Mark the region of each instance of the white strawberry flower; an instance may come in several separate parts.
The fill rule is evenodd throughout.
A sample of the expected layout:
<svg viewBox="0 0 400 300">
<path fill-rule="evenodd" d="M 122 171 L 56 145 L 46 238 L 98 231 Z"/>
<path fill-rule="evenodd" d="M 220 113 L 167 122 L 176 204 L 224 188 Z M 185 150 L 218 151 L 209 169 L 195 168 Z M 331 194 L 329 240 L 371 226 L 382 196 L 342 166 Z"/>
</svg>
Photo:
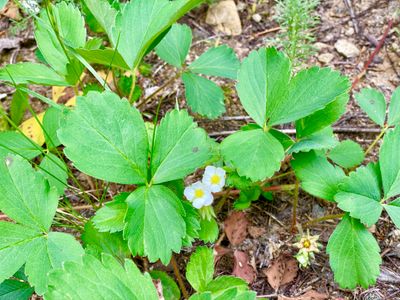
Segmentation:
<svg viewBox="0 0 400 300">
<path fill-rule="evenodd" d="M 225 181 L 226 173 L 224 169 L 218 167 L 210 166 L 206 166 L 202 181 L 204 184 L 209 186 L 212 193 L 223 191 L 222 190 L 225 185 Z"/>
<path fill-rule="evenodd" d="M 195 208 L 199 209 L 206 206 L 210 206 L 213 202 L 213 196 L 212 194 L 209 186 L 199 181 L 185 188 L 184 193 L 185 197 L 190 201 Z"/>
</svg>

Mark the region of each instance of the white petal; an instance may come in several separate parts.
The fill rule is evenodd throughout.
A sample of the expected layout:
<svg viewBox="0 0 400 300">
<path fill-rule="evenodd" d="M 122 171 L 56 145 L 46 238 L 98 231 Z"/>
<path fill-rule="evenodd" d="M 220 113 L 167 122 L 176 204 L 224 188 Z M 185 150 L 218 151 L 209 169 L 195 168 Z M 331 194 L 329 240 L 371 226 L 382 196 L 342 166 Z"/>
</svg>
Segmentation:
<svg viewBox="0 0 400 300">
<path fill-rule="evenodd" d="M 216 173 L 217 168 L 213 166 L 207 166 L 205 169 L 204 175 L 205 174 L 210 174 L 212 175 Z"/>
<path fill-rule="evenodd" d="M 208 206 L 212 204 L 214 199 L 213 200 L 213 196 L 210 192 L 210 194 L 206 194 L 203 198 L 204 200 L 203 204 L 204 202 L 204 206 Z"/>
<path fill-rule="evenodd" d="M 195 208 L 199 209 L 204 206 L 204 198 L 197 198 L 199 199 L 195 199 L 192 204 Z"/>
<path fill-rule="evenodd" d="M 211 192 L 215 193 L 218 192 L 222 191 L 222 187 L 218 184 L 212 184 L 214 185 L 210 185 Z"/>
<path fill-rule="evenodd" d="M 198 181 L 192 184 L 193 189 L 203 189 L 204 185 L 201 181 Z"/>
<path fill-rule="evenodd" d="M 213 175 L 214 174 L 206 173 L 203 175 L 202 182 L 206 185 L 211 185 L 211 179 Z"/>
<path fill-rule="evenodd" d="M 195 188 L 194 190 L 193 186 L 189 186 L 184 189 L 184 195 L 189 201 L 193 201 L 195 194 Z"/>
<path fill-rule="evenodd" d="M 226 174 L 226 171 L 222 168 L 216 168 L 216 169 L 215 173 L 221 177 L 221 178 L 225 178 Z"/>
</svg>

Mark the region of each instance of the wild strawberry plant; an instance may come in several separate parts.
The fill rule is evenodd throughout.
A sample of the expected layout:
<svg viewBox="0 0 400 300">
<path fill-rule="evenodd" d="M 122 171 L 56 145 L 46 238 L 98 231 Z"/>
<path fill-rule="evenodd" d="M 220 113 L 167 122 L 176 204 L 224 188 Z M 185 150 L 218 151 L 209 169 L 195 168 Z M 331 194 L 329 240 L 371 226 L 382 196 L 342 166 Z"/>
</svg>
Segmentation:
<svg viewBox="0 0 400 300">
<path fill-rule="evenodd" d="M 190 27 L 174 23 L 202 0 L 137 0 L 112 6 L 106 0 L 86 0 L 82 5 L 90 29 L 106 33 L 105 39 L 88 37 L 83 15 L 77 6 L 64 2 L 46 5 L 35 18 L 35 37 L 39 51 L 40 63 L 25 62 L 0 68 L 0 80 L 16 88 L 9 115 L 0 110 L 12 130 L 0 132 L 0 209 L 10 220 L 0 222 L 0 283 L 0 290 L 9 290 L 24 300 L 34 292 L 46 299 L 158 299 L 159 285 L 166 299 L 180 299 L 181 292 L 172 278 L 162 271 L 148 269 L 148 265 L 159 261 L 166 266 L 185 247 L 195 248 L 193 241 L 216 242 L 219 232 L 213 205 L 216 197 L 231 190 L 224 190 L 224 185 L 241 190 L 234 205 L 235 209 L 246 209 L 261 196 L 271 199 L 275 187 L 269 187 L 269 179 L 280 170 L 282 161 L 289 160 L 303 191 L 336 204 L 345 213 L 326 246 L 335 279 L 344 288 L 366 287 L 376 281 L 381 261 L 378 244 L 367 228 L 378 221 L 383 211 L 387 212 L 396 226 L 400 226 L 400 173 L 399 142 L 400 99 L 398 90 L 393 94 L 386 119 L 386 103 L 382 94 L 374 90 L 364 90 L 355 97 L 372 120 L 382 127 L 382 132 L 366 153 L 384 136 L 378 162 L 361 166 L 366 155 L 358 144 L 349 140 L 338 142 L 330 126 L 344 113 L 349 98 L 350 80 L 332 69 L 314 67 L 296 72 L 292 70 L 291 61 L 282 53 L 273 48 L 254 50 L 240 63 L 231 49 L 224 45 L 211 48 L 191 63 L 186 62 L 192 39 Z M 188 110 L 177 107 L 159 118 L 161 99 L 152 123 L 144 121 L 140 106 L 154 99 L 143 97 L 136 102 L 134 95 L 143 59 L 151 50 L 177 70 L 173 80 L 182 78 L 187 103 L 191 111 L 213 119 L 225 111 L 223 90 L 206 76 L 215 76 L 237 80 L 237 92 L 244 109 L 254 121 L 228 137 L 220 145 L 211 139 L 194 121 Z M 196 292 L 189 299 L 255 299 L 255 293 L 250 291 L 245 280 L 229 276 L 214 277 L 212 249 L 201 246 L 196 249 L 187 266 L 186 279 Z M 77 97 L 63 105 L 33 91 L 28 85 L 73 86 Z M 106 66 L 116 80 L 126 84 L 125 71 L 131 75 L 127 99 L 117 94 L 95 70 L 98 65 Z M 302 266 L 307 267 L 321 245 L 308 235 L 295 245 L 301 250 Z M 75 175 L 76 169 L 102 185 L 103 193 L 96 198 L 85 190 Z M 96 214 L 89 218 L 77 212 L 69 200 L 72 192 L 93 206 Z M 28 94 L 50 105 L 44 114 L 36 115 L 29 104 Z M 183 179 L 204 167 L 203 179 L 186 186 Z M 125 190 L 104 204 L 110 184 L 117 184 Z M 294 139 L 279 130 L 279 125 L 293 123 L 297 132 Z M 26 127 L 37 126 L 42 135 L 40 139 L 24 134 Z M 33 115 L 32 123 L 19 125 L 27 108 Z M 297 189 L 298 184 L 279 185 L 279 190 Z M 90 74 L 98 83 L 87 83 L 83 77 Z M 56 232 L 57 226 L 76 234 Z M 143 261 L 143 273 L 136 264 L 139 258 Z M 180 282 L 184 298 L 190 297 Z"/>
</svg>

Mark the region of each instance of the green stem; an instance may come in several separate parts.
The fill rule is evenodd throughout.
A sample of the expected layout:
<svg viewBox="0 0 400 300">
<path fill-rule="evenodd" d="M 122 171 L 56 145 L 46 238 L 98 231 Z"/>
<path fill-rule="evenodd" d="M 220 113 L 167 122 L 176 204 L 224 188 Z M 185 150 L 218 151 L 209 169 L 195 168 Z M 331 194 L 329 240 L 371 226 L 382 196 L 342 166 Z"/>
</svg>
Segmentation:
<svg viewBox="0 0 400 300">
<path fill-rule="evenodd" d="M 341 218 L 346 214 L 342 213 L 340 214 L 334 214 L 328 215 L 315 219 L 311 220 L 306 223 L 305 223 L 304 227 L 309 227 L 309 226 L 323 221 L 337 219 Z"/>
<path fill-rule="evenodd" d="M 367 149 L 365 152 L 365 156 L 370 153 L 375 146 L 383 136 L 385 134 L 389 127 L 387 126 L 389 125 L 385 125 L 381 132 L 380 133 L 372 143 Z"/>
<path fill-rule="evenodd" d="M 129 95 L 128 100 L 130 104 L 133 104 L 133 100 L 132 99 L 134 92 L 136 84 L 136 80 L 137 76 L 136 74 L 137 70 L 136 68 L 131 72 L 133 72 L 132 75 L 132 83 Z"/>
</svg>

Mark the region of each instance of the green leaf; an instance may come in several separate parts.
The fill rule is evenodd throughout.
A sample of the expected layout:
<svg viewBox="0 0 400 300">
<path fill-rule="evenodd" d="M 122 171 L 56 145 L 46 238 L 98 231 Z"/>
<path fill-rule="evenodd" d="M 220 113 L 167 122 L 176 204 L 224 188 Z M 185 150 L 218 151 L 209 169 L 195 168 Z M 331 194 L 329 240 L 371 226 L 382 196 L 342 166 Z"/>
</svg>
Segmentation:
<svg viewBox="0 0 400 300">
<path fill-rule="evenodd" d="M 0 0 L 0 10 L 2 10 L 6 5 L 8 1 L 9 0 Z"/>
<path fill-rule="evenodd" d="M 117 15 L 117 11 L 111 6 L 107 0 L 83 0 L 89 10 L 93 15 L 96 20 L 101 27 L 107 34 L 109 38 L 111 43 L 115 46 L 116 41 L 113 38 L 113 30 L 115 30 L 115 24 Z"/>
<path fill-rule="evenodd" d="M 212 119 L 216 118 L 225 112 L 224 94 L 222 89 L 217 85 L 213 82 L 207 79 L 197 75 L 190 72 L 186 72 L 182 74 L 182 78 L 185 88 L 185 94 L 187 102 L 191 109 L 195 112 Z"/>
<path fill-rule="evenodd" d="M 154 185 L 150 187 L 140 187 L 133 192 L 127 199 L 128 209 L 125 219 L 126 225 L 124 229 L 124 238 L 128 240 L 129 247 L 133 255 L 147 256 L 150 262 L 156 262 L 159 258 L 164 265 L 168 264 L 171 258 L 172 252 L 179 252 L 182 245 L 182 239 L 186 234 L 185 222 L 183 218 L 185 212 L 181 202 L 172 191 L 165 187 L 160 185 Z"/>
<path fill-rule="evenodd" d="M 335 100 L 339 96 L 348 92 L 349 86 L 349 82 L 347 78 L 343 77 L 337 72 L 332 71 L 327 68 L 312 68 L 299 72 L 294 78 L 290 79 L 291 68 L 289 59 L 273 48 L 263 48 L 259 50 L 251 52 L 249 56 L 243 61 L 238 77 L 239 82 L 237 88 L 239 96 L 244 107 L 250 116 L 262 127 L 266 123 L 271 126 L 279 124 L 288 123 L 305 117 L 324 107 Z"/>
<path fill-rule="evenodd" d="M 305 153 L 301 153 L 294 155 L 294 160 L 292 160 L 291 164 L 297 176 L 300 180 L 302 189 L 314 196 L 330 201 L 334 201 L 334 197 L 339 188 L 339 184 L 346 179 L 344 172 L 338 167 L 336 167 L 329 163 L 325 157 L 317 155 L 314 151 Z"/>
<path fill-rule="evenodd" d="M 232 48 L 231 48 L 226 45 L 221 45 L 221 46 L 210 48 L 192 63 L 190 65 L 188 68 L 191 72 L 206 75 L 223 77 L 232 79 L 236 79 L 238 71 L 240 66 L 240 62 Z"/>
<path fill-rule="evenodd" d="M 48 180 L 50 187 L 55 187 L 59 195 L 63 195 L 65 190 L 67 187 L 68 171 L 67 167 L 64 162 L 59 159 L 58 157 L 51 153 L 47 153 L 40 164 L 41 172 L 46 179 Z"/>
<path fill-rule="evenodd" d="M 197 125 L 185 110 L 180 111 L 176 110 L 172 110 L 162 119 L 160 125 L 157 127 L 153 154 L 151 160 L 152 183 L 161 183 L 183 178 L 205 164 L 211 157 L 211 145 L 207 134 L 204 129 L 197 127 Z"/>
<path fill-rule="evenodd" d="M 384 126 L 385 119 L 386 113 L 386 102 L 383 93 L 375 89 L 369 88 L 363 88 L 360 93 L 355 94 L 355 98 L 357 102 L 360 106 L 367 114 L 371 120 L 382 127 Z"/>
<path fill-rule="evenodd" d="M 238 79 L 237 90 L 242 104 L 248 114 L 254 119 L 256 123 L 263 127 L 273 112 L 279 107 L 279 103 L 285 98 L 290 78 L 291 68 L 289 59 L 282 53 L 273 48 L 263 48 L 257 51 L 252 51 L 247 58 L 244 59 L 238 74 Z"/>
<path fill-rule="evenodd" d="M 199 232 L 201 228 L 198 211 L 188 202 L 183 200 L 182 204 L 185 210 L 186 215 L 185 215 L 184 219 L 186 224 L 186 235 L 184 239 L 183 240 L 183 246 L 187 247 L 191 247 L 194 240 L 199 237 Z"/>
<path fill-rule="evenodd" d="M 80 48 L 74 50 L 84 58 L 87 62 L 92 63 L 104 65 L 108 67 L 112 67 L 119 68 L 123 70 L 129 70 L 129 68 L 125 62 L 120 54 L 114 49 L 109 48 L 101 49 L 90 49 Z"/>
<path fill-rule="evenodd" d="M 349 212 L 351 217 L 356 218 L 369 227 L 377 222 L 382 212 L 382 206 L 380 202 L 381 198 L 381 192 L 380 194 L 381 187 L 379 166 L 370 163 L 368 166 L 358 168 L 356 172 L 351 172 L 347 180 L 344 181 L 340 186 L 340 191 L 335 195 L 334 199 L 338 203 L 338 207 L 347 212 Z"/>
<path fill-rule="evenodd" d="M 346 93 L 339 96 L 332 102 L 328 104 L 325 108 L 321 109 L 306 117 L 296 121 L 296 134 L 297 138 L 301 138 L 312 134 L 317 132 L 334 123 L 341 117 L 346 110 L 346 106 L 349 100 L 349 95 L 350 94 Z"/>
<path fill-rule="evenodd" d="M 299 140 L 288 149 L 288 154 L 296 153 L 301 152 L 308 152 L 312 150 L 317 150 L 330 149 L 336 146 L 338 142 L 335 136 L 331 127 L 326 127 L 320 131 L 312 134 L 309 136 L 304 137 Z"/>
<path fill-rule="evenodd" d="M 168 63 L 178 68 L 182 68 L 188 54 L 192 41 L 192 32 L 189 26 L 185 25 L 178 24 L 174 24 L 171 28 L 166 35 L 156 47 L 156 52 L 159 57 Z"/>
<path fill-rule="evenodd" d="M 23 62 L 25 63 L 10 64 L 0 69 L 0 81 L 5 81 L 14 84 L 36 84 L 48 86 L 66 86 L 70 85 L 68 82 L 54 71 L 48 67 L 42 64 L 27 62 Z"/>
<path fill-rule="evenodd" d="M 200 225 L 199 238 L 203 241 L 207 243 L 209 242 L 211 243 L 215 242 L 218 238 L 219 234 L 219 229 L 217 221 L 213 218 L 209 220 L 205 219 L 201 219 L 200 221 Z"/>
<path fill-rule="evenodd" d="M 254 129 L 256 130 L 244 131 L 240 131 L 226 138 L 221 145 L 221 152 L 226 162 L 232 163 L 237 170 L 239 176 L 244 176 L 251 179 L 253 181 L 263 180 L 272 176 L 277 171 L 280 169 L 281 161 L 284 157 L 284 150 L 279 141 L 272 136 L 269 132 L 265 132 L 261 129 Z"/>
<path fill-rule="evenodd" d="M 164 272 L 160 271 L 151 271 L 150 274 L 154 281 L 155 280 L 160 280 L 161 282 L 163 295 L 165 300 L 173 300 L 180 299 L 181 297 L 181 293 L 179 288 L 173 279 L 168 275 Z"/>
<path fill-rule="evenodd" d="M 206 290 L 212 292 L 213 296 L 218 296 L 225 291 L 231 289 L 235 289 L 239 291 L 244 291 L 248 290 L 248 285 L 246 281 L 240 278 L 232 276 L 219 276 L 213 280 L 207 285 Z"/>
<path fill-rule="evenodd" d="M 385 209 L 389 215 L 394 224 L 398 227 L 396 228 L 400 228 L 400 198 L 397 199 L 393 201 L 388 204 L 385 204 L 383 205 Z"/>
<path fill-rule="evenodd" d="M 373 236 L 358 220 L 346 215 L 335 229 L 329 240 L 327 247 L 327 252 L 330 257 L 330 265 L 334 272 L 335 281 L 338 282 L 341 288 L 345 288 L 354 289 L 358 284 L 364 288 L 368 288 L 369 285 L 374 285 L 380 272 L 379 267 L 382 260 L 381 259 L 379 246 Z"/>
<path fill-rule="evenodd" d="M 49 230 L 58 202 L 58 196 L 54 189 L 50 189 L 49 185 L 41 174 L 32 169 L 28 161 L 20 157 L 11 155 L 0 160 L 0 210 L 17 222 L 31 228 L 37 229 L 45 232 Z"/>
<path fill-rule="evenodd" d="M 20 124 L 29 105 L 29 97 L 27 93 L 23 91 L 20 90 L 17 85 L 17 88 L 13 95 L 10 107 L 10 115 L 12 120 L 16 125 Z"/>
<path fill-rule="evenodd" d="M 393 93 L 390 102 L 389 106 L 388 119 L 388 124 L 389 126 L 400 125 L 400 87 L 398 87 Z"/>
<path fill-rule="evenodd" d="M 19 155 L 27 159 L 31 159 L 41 154 L 41 146 L 37 145 L 32 141 L 28 138 L 17 132 L 11 131 L 4 132 L 0 132 L 0 160 L 9 154 Z"/>
<path fill-rule="evenodd" d="M 277 103 L 275 105 L 273 110 L 268 111 L 268 101 L 267 104 L 267 115 L 269 119 L 268 125 L 274 125 L 292 122 L 310 115 L 336 100 L 340 95 L 347 94 L 350 86 L 349 80 L 345 77 L 341 76 L 339 72 L 333 71 L 329 68 L 323 68 L 313 67 L 309 69 L 301 71 L 291 79 L 289 87 L 284 86 L 288 91 L 287 95 Z"/>
<path fill-rule="evenodd" d="M 269 132 L 274 137 L 281 143 L 284 148 L 284 150 L 286 150 L 292 146 L 295 143 L 292 138 L 288 135 L 278 130 L 274 129 L 270 129 Z"/>
<path fill-rule="evenodd" d="M 83 244 L 85 248 L 90 247 L 90 249 L 95 251 L 100 254 L 103 253 L 109 254 L 117 258 L 122 262 L 123 262 L 125 258 L 130 258 L 131 254 L 128 247 L 127 242 L 123 239 L 122 232 L 113 233 L 105 232 L 99 232 L 95 227 L 92 220 L 85 223 L 84 231 L 81 236 Z"/>
<path fill-rule="evenodd" d="M 43 129 L 45 137 L 47 148 L 52 149 L 57 147 L 61 145 L 61 143 L 58 138 L 57 133 L 57 132 L 60 127 L 60 120 L 61 120 L 63 116 L 63 112 L 55 107 L 51 107 L 47 109 L 43 118 Z"/>
<path fill-rule="evenodd" d="M 187 12 L 203 1 L 201 0 L 177 0 L 173 1 L 163 0 L 134 0 L 125 5 L 119 24 L 120 32 L 117 29 L 113 34 L 113 41 L 117 40 L 117 35 L 119 34 L 118 52 L 122 55 L 127 65 L 132 69 L 136 68 L 152 44 L 174 23 Z M 131 30 L 134 28 L 138 30 Z"/>
<path fill-rule="evenodd" d="M 0 284 L 0 299 L 5 300 L 29 300 L 32 295 L 34 291 L 34 290 L 27 282 L 14 279 L 9 279 Z"/>
<path fill-rule="evenodd" d="M 69 262 L 64 264 L 62 269 L 52 272 L 49 276 L 49 290 L 45 295 L 45 300 L 52 300 L 75 299 L 79 300 L 90 299 L 135 299 L 158 300 L 157 291 L 148 273 L 142 274 L 135 264 L 130 260 L 126 260 L 123 267 L 119 261 L 107 254 L 103 254 L 101 261 L 90 255 L 83 256 L 83 263 Z"/>
<path fill-rule="evenodd" d="M 189 282 L 194 289 L 199 292 L 207 291 L 207 285 L 212 281 L 214 272 L 214 259 L 213 250 L 209 248 L 205 247 L 197 247 L 195 253 L 191 255 L 190 259 L 187 265 L 186 272 L 186 277 Z"/>
<path fill-rule="evenodd" d="M 142 184 L 146 182 L 147 168 L 148 142 L 145 126 L 140 114 L 136 109 L 130 106 L 127 100 L 121 100 L 117 95 L 110 92 L 99 93 L 90 91 L 85 97 L 78 97 L 76 108 L 68 112 L 58 134 L 60 140 L 66 147 L 63 151 L 79 170 L 87 174 L 100 179 L 123 184 Z"/>
<path fill-rule="evenodd" d="M 50 5 L 49 10 L 51 11 L 50 20 L 48 12 L 44 9 L 41 11 L 40 16 L 36 21 L 35 37 L 39 50 L 48 64 L 56 71 L 65 76 L 70 76 L 74 79 L 70 83 L 75 83 L 78 79 L 83 69 L 77 61 L 68 56 L 58 38 L 54 29 L 56 27 L 61 40 L 67 46 L 74 48 L 80 48 L 85 46 L 86 38 L 86 31 L 83 17 L 78 9 L 71 3 L 61 2 L 55 5 Z"/>
<path fill-rule="evenodd" d="M 197 293 L 192 295 L 189 299 L 190 300 L 212 300 L 212 296 L 211 292 L 207 292 L 203 293 Z"/>
<path fill-rule="evenodd" d="M 387 132 L 383 140 L 383 143 L 380 149 L 379 156 L 379 161 L 385 198 L 386 199 L 400 194 L 400 131 L 400 126 L 397 126 L 396 128 Z"/>
<path fill-rule="evenodd" d="M 350 168 L 361 164 L 364 159 L 364 152 L 361 146 L 357 143 L 351 140 L 346 140 L 341 142 L 334 148 L 329 152 L 329 158 L 334 162 L 344 168 Z"/>
<path fill-rule="evenodd" d="M 105 206 L 98 210 L 93 218 L 93 222 L 96 228 L 101 232 L 108 232 L 112 233 L 124 230 L 124 219 L 126 214 L 127 208 L 126 200 L 130 193 L 122 193 L 114 197 L 113 201 L 106 203 Z"/>
</svg>

